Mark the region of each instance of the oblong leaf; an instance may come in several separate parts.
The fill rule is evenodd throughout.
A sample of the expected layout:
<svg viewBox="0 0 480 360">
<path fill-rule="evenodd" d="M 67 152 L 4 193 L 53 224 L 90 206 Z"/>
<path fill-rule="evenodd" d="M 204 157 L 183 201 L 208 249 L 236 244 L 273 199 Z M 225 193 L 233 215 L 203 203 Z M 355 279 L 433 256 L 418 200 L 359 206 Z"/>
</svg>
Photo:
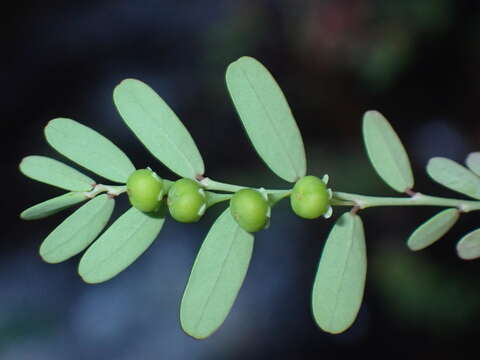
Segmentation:
<svg viewBox="0 0 480 360">
<path fill-rule="evenodd" d="M 104 194 L 102 194 L 89 201 L 64 220 L 58 227 L 53 230 L 41 244 L 39 252 L 44 261 L 51 263 L 58 263 L 66 260 L 84 250 L 98 235 L 106 225 L 114 209 L 114 199 Z"/>
<path fill-rule="evenodd" d="M 362 221 L 359 216 L 345 212 L 337 221 L 330 233 L 326 242 L 319 264 L 314 283 L 312 297 L 312 305 L 314 317 L 317 323 L 324 331 L 335 334 L 345 331 L 354 321 L 360 308 L 363 297 L 367 266 L 365 241 Z"/>
<path fill-rule="evenodd" d="M 480 176 L 480 152 L 473 152 L 469 154 L 468 155 L 466 159 L 466 164 L 468 168 L 478 176 Z"/>
<path fill-rule="evenodd" d="M 89 191 L 95 183 L 95 181 L 73 168 L 61 162 L 51 158 L 43 156 L 32 155 L 24 158 L 19 165 L 20 171 L 26 176 L 38 181 L 58 187 L 66 190 L 75 191 Z"/>
<path fill-rule="evenodd" d="M 25 220 L 32 220 L 44 218 L 54 214 L 67 208 L 83 201 L 88 200 L 85 194 L 81 192 L 70 192 L 43 202 L 33 206 L 23 211 L 20 215 L 21 218 Z"/>
<path fill-rule="evenodd" d="M 438 240 L 452 228 L 459 218 L 459 211 L 455 208 L 450 208 L 438 213 L 420 226 L 412 233 L 407 242 L 408 247 L 413 251 L 417 251 L 426 248 Z"/>
<path fill-rule="evenodd" d="M 127 125 L 151 153 L 172 171 L 181 176 L 194 179 L 198 175 L 204 175 L 204 165 L 200 154 L 189 132 L 171 109 L 154 90 L 139 80 L 131 79 L 125 79 L 114 89 L 113 99 L 118 111 Z"/>
<path fill-rule="evenodd" d="M 198 339 L 206 338 L 219 328 L 226 318 L 236 298 L 245 277 L 252 254 L 254 236 L 241 229 L 232 216 L 228 207 L 212 226 L 200 249 L 195 261 L 181 302 L 180 313 L 181 326 L 186 333 Z"/>
<path fill-rule="evenodd" d="M 457 253 L 459 257 L 465 260 L 471 260 L 475 259 L 480 258 L 480 228 L 467 234 L 458 242 L 456 247 Z"/>
<path fill-rule="evenodd" d="M 427 165 L 427 172 L 431 178 L 440 184 L 450 189 L 477 199 L 480 199 L 480 177 L 479 177 L 463 166 L 452 160 L 441 157 L 435 157 L 430 159 Z"/>
<path fill-rule="evenodd" d="M 111 279 L 130 265 L 151 245 L 159 233 L 164 223 L 164 217 L 148 215 L 132 207 L 116 220 L 87 250 L 80 261 L 78 271 L 83 280 L 88 283 L 99 283 Z"/>
<path fill-rule="evenodd" d="M 306 165 L 305 152 L 302 138 L 289 106 L 281 89 L 268 70 L 258 61 L 250 57 L 242 57 L 230 64 L 227 69 L 226 76 L 227 87 L 236 109 L 250 140 L 259 155 L 271 170 L 286 181 L 293 182 L 306 175 Z"/>
<path fill-rule="evenodd" d="M 367 111 L 363 118 L 363 136 L 368 156 L 374 168 L 380 177 L 393 189 L 399 192 L 404 192 L 413 187 L 414 183 L 413 175 L 409 159 L 404 147 L 395 131 L 383 115 L 377 111 Z"/>
<path fill-rule="evenodd" d="M 71 119 L 63 118 L 57 118 L 50 121 L 45 129 L 45 135 L 48 142 L 53 148 L 66 157 L 87 169 L 105 178 L 115 182 L 126 183 L 128 177 L 135 169 L 128 157 L 115 145 L 109 140 L 94 130 Z"/>
</svg>

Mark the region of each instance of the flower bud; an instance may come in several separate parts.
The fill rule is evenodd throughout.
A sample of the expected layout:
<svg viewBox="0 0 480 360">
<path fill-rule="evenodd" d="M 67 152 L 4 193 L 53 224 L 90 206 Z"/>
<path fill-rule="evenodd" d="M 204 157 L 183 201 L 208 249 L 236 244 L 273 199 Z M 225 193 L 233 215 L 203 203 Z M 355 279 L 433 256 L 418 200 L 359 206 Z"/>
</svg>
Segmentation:
<svg viewBox="0 0 480 360">
<path fill-rule="evenodd" d="M 188 223 L 198 221 L 205 212 L 206 208 L 206 198 L 204 190 L 200 186 L 200 185 L 191 179 L 183 178 L 184 179 L 177 180 L 171 187 L 169 191 L 167 200 L 169 211 L 172 217 L 179 222 Z"/>
<path fill-rule="evenodd" d="M 308 219 L 314 219 L 326 214 L 329 212 L 330 206 L 330 194 L 325 183 L 319 178 L 315 176 L 305 176 L 296 182 L 293 188 L 290 198 L 292 210 L 300 217 Z"/>
<path fill-rule="evenodd" d="M 264 229 L 268 224 L 270 212 L 270 207 L 266 198 L 259 191 L 251 189 L 242 189 L 234 194 L 230 201 L 231 214 L 240 226 L 245 230 L 252 233 Z"/>
<path fill-rule="evenodd" d="M 143 212 L 151 212 L 156 210 L 159 208 L 163 195 L 163 181 L 156 173 L 149 169 L 141 169 L 133 172 L 129 177 L 127 181 L 127 191 L 131 205 Z"/>
</svg>

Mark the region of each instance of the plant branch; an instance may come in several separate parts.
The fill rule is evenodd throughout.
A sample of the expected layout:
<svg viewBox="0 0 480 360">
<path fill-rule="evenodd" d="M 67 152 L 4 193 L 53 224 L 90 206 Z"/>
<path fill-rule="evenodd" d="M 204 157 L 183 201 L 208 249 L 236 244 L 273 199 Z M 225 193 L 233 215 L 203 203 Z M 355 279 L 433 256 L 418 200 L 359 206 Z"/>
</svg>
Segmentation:
<svg viewBox="0 0 480 360">
<path fill-rule="evenodd" d="M 240 190 L 245 189 L 250 189 L 250 187 L 242 186 L 231 184 L 224 183 L 212 180 L 211 178 L 206 177 L 198 181 L 204 188 L 208 190 L 228 192 L 234 193 Z M 256 190 L 268 192 L 266 193 L 270 194 L 281 194 L 290 193 L 290 190 L 285 190 L 257 188 Z"/>
<path fill-rule="evenodd" d="M 384 197 L 368 196 L 356 194 L 340 192 L 334 192 L 333 194 L 332 205 L 341 206 L 357 206 L 361 209 L 365 209 L 370 207 L 389 206 L 428 206 L 451 207 L 458 208 L 460 211 L 465 212 L 480 210 L 480 201 L 475 201 L 459 199 L 455 199 L 431 196 L 420 193 L 416 193 L 411 197 Z"/>
</svg>

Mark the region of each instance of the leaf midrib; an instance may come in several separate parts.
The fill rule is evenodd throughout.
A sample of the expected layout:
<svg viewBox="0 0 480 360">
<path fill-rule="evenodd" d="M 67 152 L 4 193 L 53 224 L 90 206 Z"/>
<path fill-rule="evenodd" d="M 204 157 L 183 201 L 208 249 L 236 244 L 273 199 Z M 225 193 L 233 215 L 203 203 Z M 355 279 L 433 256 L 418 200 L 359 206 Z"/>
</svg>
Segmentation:
<svg viewBox="0 0 480 360">
<path fill-rule="evenodd" d="M 240 227 L 237 225 L 234 232 L 232 241 L 230 245 L 226 255 L 222 262 L 221 267 L 220 265 L 220 270 L 217 275 L 213 286 L 211 291 L 210 292 L 211 295 L 209 295 L 200 313 L 200 315 L 194 327 L 196 333 L 205 315 L 205 311 L 210 303 L 213 296 L 212 295 L 215 291 L 218 285 L 221 275 L 229 257 L 232 249 L 237 237 Z"/>
<path fill-rule="evenodd" d="M 240 65 L 240 70 L 244 75 L 254 94 L 267 116 L 266 117 L 272 128 L 274 132 L 276 137 L 282 145 L 281 148 L 282 152 L 287 155 L 286 156 L 295 174 L 296 178 L 300 177 L 299 176 L 299 172 L 297 169 L 289 151 L 286 150 L 286 145 L 283 138 L 279 134 L 279 130 L 275 127 L 275 123 L 272 119 L 267 107 L 261 99 L 249 77 L 246 71 Z"/>
<path fill-rule="evenodd" d="M 135 91 L 127 88 L 127 91 L 133 95 L 132 97 L 136 100 L 135 102 L 146 115 L 155 125 L 158 124 L 161 131 L 162 136 L 166 139 L 168 143 L 172 145 L 183 158 L 188 166 L 192 172 L 191 173 L 195 176 L 203 174 L 196 174 L 196 170 L 189 158 L 185 153 L 181 151 L 180 147 L 166 134 L 169 134 L 162 125 L 163 125 L 161 121 L 156 121 L 154 116 L 150 113 L 140 100 Z M 171 108 L 170 110 L 166 103 L 160 106 L 166 106 L 168 111 L 172 113 L 176 116 Z M 160 98 L 160 101 L 163 101 L 158 94 L 155 93 L 154 95 Z M 171 166 L 175 167 L 175 161 L 173 161 Z"/>
<path fill-rule="evenodd" d="M 123 249 L 126 243 L 141 230 L 143 230 L 142 228 L 145 223 L 148 219 L 144 219 L 143 221 L 137 223 L 137 226 L 133 228 L 133 229 L 129 234 L 129 235 L 125 237 L 121 244 L 112 252 L 110 252 L 108 256 L 105 257 L 98 262 L 95 264 L 97 264 L 95 268 L 90 270 L 90 271 L 84 273 L 84 276 L 90 274 L 108 261 L 116 254 Z M 110 239 L 113 236 L 109 236 Z M 146 237 L 145 235 L 144 240 Z M 99 238 L 97 241 L 100 240 Z"/>
<path fill-rule="evenodd" d="M 337 316 L 338 300 L 339 294 L 343 292 L 343 289 L 345 281 L 344 281 L 347 265 L 349 262 L 350 257 L 352 252 L 352 248 L 354 243 L 354 239 L 355 229 L 357 225 L 355 219 L 356 218 L 352 218 L 353 224 L 351 228 L 350 237 L 350 243 L 348 247 L 348 251 L 347 256 L 343 264 L 343 268 L 342 269 L 340 285 L 337 290 L 335 294 L 335 298 L 333 312 L 331 319 L 330 317 L 330 322 L 329 327 L 331 330 L 332 324 L 336 322 L 335 321 Z"/>
<path fill-rule="evenodd" d="M 82 226 L 81 228 L 73 233 L 65 240 L 61 242 L 51 250 L 45 253 L 44 256 L 50 255 L 51 253 L 55 252 L 60 248 L 64 246 L 74 238 L 85 226 Z M 105 206 L 108 205 L 109 198 L 96 212 L 95 212 L 90 216 L 84 219 L 87 220 L 82 223 L 87 224 L 88 224 L 101 213 L 105 210 Z"/>
<path fill-rule="evenodd" d="M 409 186 L 405 184 L 410 184 L 409 178 L 405 177 L 403 172 L 398 168 L 397 163 L 395 157 L 392 153 L 392 148 L 384 135 L 384 132 L 380 129 L 384 124 L 380 122 L 373 120 L 375 132 L 377 132 L 377 136 L 379 137 L 380 141 L 382 141 L 385 147 L 385 148 L 389 150 L 386 154 L 389 160 L 388 160 L 390 164 L 394 164 L 393 168 L 397 174 L 398 177 L 401 178 L 406 186 L 406 189 L 403 189 L 403 191 L 407 190 Z M 405 159 L 404 152 L 402 150 L 400 159 L 403 163 Z M 394 143 L 398 143 L 398 139 L 394 137 Z M 388 128 L 389 134 L 392 130 Z M 406 170 L 408 171 L 408 165 Z"/>
</svg>

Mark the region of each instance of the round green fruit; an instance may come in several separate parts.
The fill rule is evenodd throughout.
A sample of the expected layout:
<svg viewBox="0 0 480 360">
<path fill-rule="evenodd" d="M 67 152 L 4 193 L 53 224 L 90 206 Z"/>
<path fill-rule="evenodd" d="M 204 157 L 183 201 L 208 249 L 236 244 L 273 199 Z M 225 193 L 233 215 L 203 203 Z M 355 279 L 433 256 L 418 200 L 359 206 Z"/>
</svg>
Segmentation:
<svg viewBox="0 0 480 360">
<path fill-rule="evenodd" d="M 134 207 L 143 212 L 151 212 L 156 210 L 159 208 L 163 195 L 163 181 L 156 173 L 149 169 L 141 169 L 133 172 L 129 177 L 127 181 L 127 191 L 130 202 Z"/>
<path fill-rule="evenodd" d="M 268 223 L 270 208 L 268 203 L 264 196 L 258 191 L 251 189 L 242 189 L 234 194 L 230 201 L 230 208 L 232 216 L 243 229 L 249 232 L 256 232 L 265 228 Z"/>
<path fill-rule="evenodd" d="M 184 178 L 183 179 L 177 180 L 171 187 L 168 193 L 167 201 L 170 214 L 177 221 L 185 223 L 195 222 L 199 220 L 206 210 L 206 199 L 204 190 L 194 181 L 190 179 Z"/>
<path fill-rule="evenodd" d="M 314 219 L 326 214 L 330 206 L 329 198 L 330 198 L 326 185 L 321 179 L 315 176 L 305 176 L 295 183 L 290 197 L 292 210 L 300 217 L 308 219 Z"/>
</svg>

